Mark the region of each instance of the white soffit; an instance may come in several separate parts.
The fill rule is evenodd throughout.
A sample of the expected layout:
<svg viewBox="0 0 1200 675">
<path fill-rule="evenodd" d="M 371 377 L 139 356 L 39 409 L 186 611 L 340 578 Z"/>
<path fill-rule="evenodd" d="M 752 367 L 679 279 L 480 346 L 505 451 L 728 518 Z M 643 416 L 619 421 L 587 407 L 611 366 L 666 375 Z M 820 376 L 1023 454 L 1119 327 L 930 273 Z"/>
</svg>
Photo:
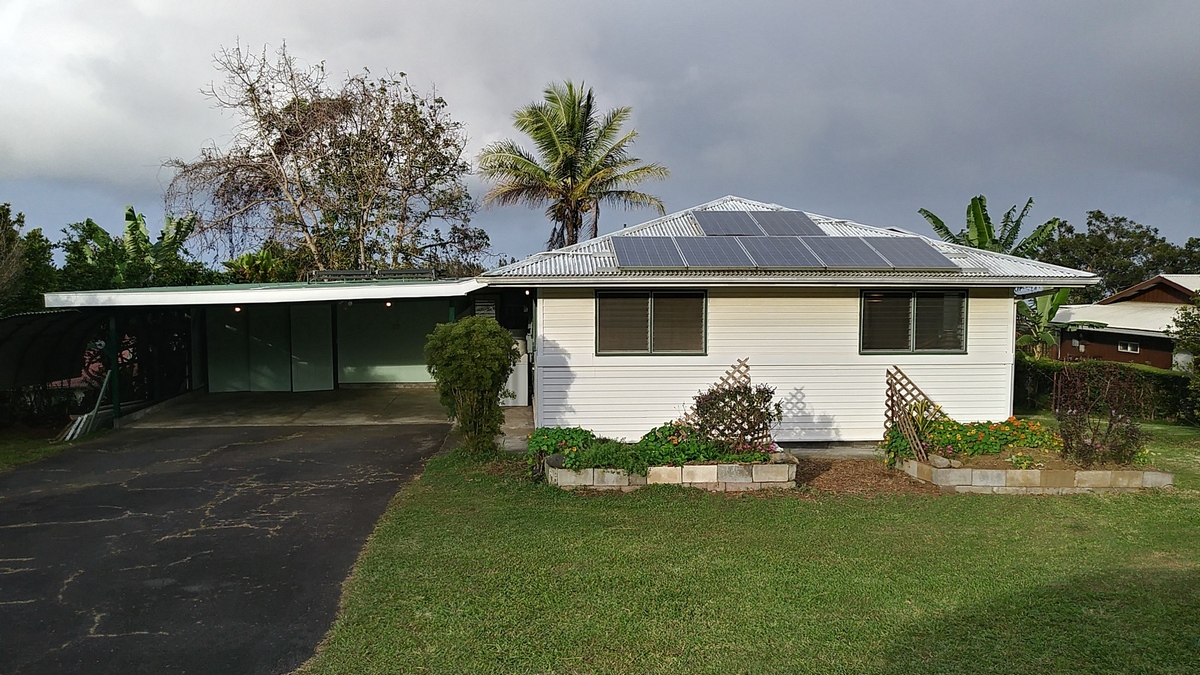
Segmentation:
<svg viewBox="0 0 1200 675">
<path fill-rule="evenodd" d="M 443 298 L 464 296 L 486 286 L 473 278 L 455 281 L 413 282 L 327 282 L 284 284 L 258 284 L 132 289 L 48 293 L 45 297 L 47 308 L 88 307 L 172 306 L 257 304 L 319 302 L 353 300 Z"/>
</svg>

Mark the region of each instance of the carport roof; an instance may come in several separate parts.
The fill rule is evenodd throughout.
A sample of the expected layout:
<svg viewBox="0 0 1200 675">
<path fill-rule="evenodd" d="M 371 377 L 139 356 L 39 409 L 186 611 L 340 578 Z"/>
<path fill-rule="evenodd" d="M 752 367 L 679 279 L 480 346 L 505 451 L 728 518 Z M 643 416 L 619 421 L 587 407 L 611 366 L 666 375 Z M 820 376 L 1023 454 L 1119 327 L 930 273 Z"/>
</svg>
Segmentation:
<svg viewBox="0 0 1200 675">
<path fill-rule="evenodd" d="M 475 279 L 454 280 L 422 281 L 390 280 L 303 282 L 168 287 L 48 293 L 45 297 L 47 308 L 217 305 L 316 302 L 353 300 L 461 297 L 486 286 Z"/>
</svg>

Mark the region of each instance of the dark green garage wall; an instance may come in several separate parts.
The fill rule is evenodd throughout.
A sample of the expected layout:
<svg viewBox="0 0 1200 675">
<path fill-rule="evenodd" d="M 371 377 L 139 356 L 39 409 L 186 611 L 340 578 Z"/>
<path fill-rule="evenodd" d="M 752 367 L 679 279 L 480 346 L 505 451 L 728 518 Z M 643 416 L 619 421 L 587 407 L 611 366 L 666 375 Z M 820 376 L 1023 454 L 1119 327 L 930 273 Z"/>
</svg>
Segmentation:
<svg viewBox="0 0 1200 675">
<path fill-rule="evenodd" d="M 449 304 L 448 300 L 396 300 L 388 308 L 384 302 L 360 301 L 352 303 L 338 303 L 337 317 L 339 382 L 348 384 L 432 382 L 425 368 L 423 351 L 426 338 L 436 324 L 448 322 Z"/>
</svg>

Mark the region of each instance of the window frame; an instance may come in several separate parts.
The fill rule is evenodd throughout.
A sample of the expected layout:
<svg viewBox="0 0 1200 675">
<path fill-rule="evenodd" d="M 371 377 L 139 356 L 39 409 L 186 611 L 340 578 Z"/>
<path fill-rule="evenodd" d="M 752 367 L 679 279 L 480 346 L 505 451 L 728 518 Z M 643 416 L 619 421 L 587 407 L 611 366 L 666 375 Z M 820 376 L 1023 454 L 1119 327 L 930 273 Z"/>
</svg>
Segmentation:
<svg viewBox="0 0 1200 675">
<path fill-rule="evenodd" d="M 915 288 L 911 289 L 895 288 L 860 289 L 858 321 L 859 327 L 858 351 L 860 355 L 922 355 L 926 354 L 961 355 L 968 353 L 969 343 L 969 318 L 970 290 L 966 288 Z M 963 330 L 962 349 L 947 350 L 943 349 L 916 349 L 916 297 L 921 293 L 963 294 Z M 865 329 L 865 302 L 868 293 L 909 293 L 909 348 L 905 350 L 869 350 L 863 348 Z"/>
<path fill-rule="evenodd" d="M 1119 340 L 1117 343 L 1117 350 L 1119 353 L 1132 354 L 1140 354 L 1140 343 L 1133 341 L 1125 341 Z M 1123 346 L 1130 346 L 1131 344 L 1132 348 L 1126 348 Z"/>
<path fill-rule="evenodd" d="M 595 290 L 593 294 L 594 323 L 593 340 L 594 355 L 598 357 L 672 357 L 681 356 L 686 357 L 707 356 L 708 340 L 708 293 L 706 289 L 671 288 L 661 289 L 623 289 Z M 702 350 L 694 352 L 655 352 L 653 348 L 654 342 L 654 294 L 674 295 L 679 294 L 695 294 L 700 296 L 702 301 L 701 332 Z M 599 313 L 601 297 L 605 295 L 621 296 L 636 295 L 647 294 L 649 298 L 647 308 L 648 333 L 647 338 L 647 351 L 623 352 L 601 351 L 599 346 L 600 336 L 600 324 Z"/>
</svg>

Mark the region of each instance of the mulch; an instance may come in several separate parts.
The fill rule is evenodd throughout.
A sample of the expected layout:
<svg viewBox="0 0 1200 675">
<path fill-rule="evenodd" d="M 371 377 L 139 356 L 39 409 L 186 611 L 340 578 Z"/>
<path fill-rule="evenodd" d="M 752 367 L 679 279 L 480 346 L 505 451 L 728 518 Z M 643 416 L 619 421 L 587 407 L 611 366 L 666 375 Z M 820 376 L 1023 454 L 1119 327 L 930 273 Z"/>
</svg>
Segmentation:
<svg viewBox="0 0 1200 675">
<path fill-rule="evenodd" d="M 875 459 L 844 460 L 800 458 L 797 469 L 797 483 L 816 491 L 825 493 L 867 496 L 885 494 L 942 494 L 937 486 L 918 481 L 901 472 L 886 468 L 881 460 Z"/>
</svg>

